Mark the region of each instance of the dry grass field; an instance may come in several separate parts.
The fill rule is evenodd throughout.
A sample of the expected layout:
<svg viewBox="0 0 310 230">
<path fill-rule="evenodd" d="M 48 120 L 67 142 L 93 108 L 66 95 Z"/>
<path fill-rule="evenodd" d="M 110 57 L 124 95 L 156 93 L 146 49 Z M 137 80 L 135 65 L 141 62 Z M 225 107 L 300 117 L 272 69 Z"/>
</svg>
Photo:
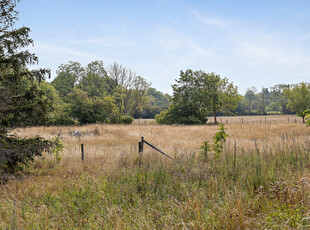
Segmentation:
<svg viewBox="0 0 310 230">
<path fill-rule="evenodd" d="M 220 157 L 216 157 L 211 153 L 207 156 L 202 157 L 200 148 L 203 142 L 211 139 L 218 129 L 217 125 L 195 126 L 171 126 L 157 125 L 152 121 L 137 120 L 131 125 L 93 125 L 69 127 L 36 127 L 13 130 L 20 136 L 32 136 L 39 135 L 46 138 L 51 138 L 59 135 L 64 145 L 61 162 L 57 164 L 55 157 L 47 154 L 44 160 L 39 159 L 24 170 L 23 174 L 14 175 L 6 184 L 0 185 L 0 229 L 150 229 L 289 229 L 293 228 L 306 229 L 310 228 L 310 129 L 300 122 L 300 118 L 283 116 L 268 116 L 265 123 L 265 117 L 248 117 L 218 118 L 225 124 L 225 128 L 229 136 Z M 172 161 L 146 146 L 142 158 L 142 167 L 138 163 L 138 146 L 141 136 L 174 158 Z M 81 162 L 80 144 L 85 147 L 85 162 Z M 80 131 L 80 136 L 73 135 L 75 131 Z"/>
</svg>

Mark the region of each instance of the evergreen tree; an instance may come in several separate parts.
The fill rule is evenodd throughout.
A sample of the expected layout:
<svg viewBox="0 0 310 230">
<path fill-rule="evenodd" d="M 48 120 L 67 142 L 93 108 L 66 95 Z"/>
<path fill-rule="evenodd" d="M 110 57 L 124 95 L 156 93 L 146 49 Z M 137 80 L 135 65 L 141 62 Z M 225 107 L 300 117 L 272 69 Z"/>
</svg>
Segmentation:
<svg viewBox="0 0 310 230">
<path fill-rule="evenodd" d="M 18 1 L 12 0 L 1 0 L 0 3 L 0 170 L 9 171 L 14 171 L 19 163 L 26 163 L 30 160 L 33 160 L 35 156 L 41 155 L 43 151 L 49 148 L 53 143 L 39 137 L 33 138 L 21 139 L 13 135 L 8 135 L 8 129 L 15 126 L 34 125 L 42 124 L 47 122 L 50 105 L 48 100 L 43 96 L 43 92 L 37 86 L 36 82 L 44 81 L 46 75 L 49 75 L 49 69 L 28 70 L 27 65 L 38 63 L 38 58 L 32 53 L 25 49 L 28 46 L 33 44 L 33 40 L 29 36 L 30 29 L 28 27 L 14 28 L 14 25 L 17 19 L 17 13 L 14 9 Z"/>
</svg>

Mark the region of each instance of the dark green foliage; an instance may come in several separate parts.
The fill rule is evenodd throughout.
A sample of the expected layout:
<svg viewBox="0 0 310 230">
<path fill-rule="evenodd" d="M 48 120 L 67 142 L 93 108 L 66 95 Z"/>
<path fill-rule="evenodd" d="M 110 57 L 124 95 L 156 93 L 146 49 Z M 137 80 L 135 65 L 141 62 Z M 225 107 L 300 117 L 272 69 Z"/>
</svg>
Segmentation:
<svg viewBox="0 0 310 230">
<path fill-rule="evenodd" d="M 158 124 L 179 124 L 194 125 L 198 125 L 205 124 L 207 120 L 205 113 L 201 111 L 197 110 L 193 107 L 188 106 L 180 104 L 176 105 L 172 105 L 166 110 L 155 116 L 155 118 Z"/>
<path fill-rule="evenodd" d="M 126 115 L 127 116 L 121 116 L 120 121 L 122 124 L 131 124 L 134 120 L 134 118 L 130 116 Z"/>
<path fill-rule="evenodd" d="M 147 92 L 147 99 L 148 97 L 147 103 L 143 106 L 142 106 L 141 110 L 136 110 L 135 114 L 134 115 L 135 118 L 153 118 L 158 114 L 169 107 L 170 103 L 169 102 L 170 96 L 167 94 L 163 94 L 162 92 L 158 91 L 154 88 L 150 87 Z"/>
<path fill-rule="evenodd" d="M 222 78 L 214 73 L 206 73 L 202 71 L 196 71 L 188 70 L 184 72 L 182 70 L 176 84 L 172 85 L 173 91 L 172 104 L 167 111 L 165 111 L 156 117 L 157 122 L 161 124 L 205 124 L 207 120 L 207 116 L 211 113 L 215 119 L 215 123 L 217 123 L 216 117 L 218 112 L 230 113 L 230 111 L 236 109 L 238 101 L 241 99 L 236 87 L 225 78 Z"/>
<path fill-rule="evenodd" d="M 295 111 L 296 111 L 297 116 L 299 116 L 303 118 L 303 122 L 305 122 L 305 116 L 304 111 L 310 108 L 310 84 L 308 83 L 303 82 L 298 84 L 293 85 L 291 89 L 286 89 L 284 92 L 288 99 L 288 106 L 294 110 Z"/>
<path fill-rule="evenodd" d="M 74 88 L 72 92 L 67 96 L 70 100 L 70 112 L 71 116 L 78 120 L 79 124 L 102 123 L 119 123 L 120 112 L 116 106 L 114 98 L 110 96 L 104 97 L 105 98 L 97 97 L 89 98 L 86 92 L 78 88 Z"/>
<path fill-rule="evenodd" d="M 15 135 L 10 135 L 8 136 L 4 135 L 0 135 L 0 171 L 12 173 L 19 169 L 21 169 L 23 165 L 27 165 L 27 162 L 34 161 L 35 157 L 42 157 L 42 152 L 51 150 L 56 154 L 56 158 L 59 157 L 59 152 L 61 149 L 62 144 L 58 138 L 51 140 L 46 140 L 38 136 L 33 138 L 20 138 Z"/>
<path fill-rule="evenodd" d="M 49 102 L 43 97 L 44 92 L 38 89 L 34 82 L 37 81 L 39 82 L 44 81 L 45 75 L 50 73 L 48 69 L 29 70 L 26 66 L 37 63 L 38 59 L 36 56 L 25 49 L 28 45 L 33 45 L 33 40 L 29 38 L 30 29 L 25 27 L 14 29 L 15 20 L 17 19 L 17 13 L 14 9 L 17 1 L 9 0 L 2 0 L 0 3 L 1 6 L 0 11 L 0 72 L 0 123 L 2 126 L 1 130 L 5 132 L 6 127 L 25 125 L 35 125 L 47 123 L 47 118 L 45 114 L 49 111 Z"/>
<path fill-rule="evenodd" d="M 46 76 L 51 72 L 47 69 L 29 70 L 27 66 L 38 62 L 38 58 L 33 54 L 26 50 L 26 47 L 33 44 L 33 40 L 29 38 L 30 29 L 26 27 L 15 29 L 14 25 L 17 18 L 17 13 L 14 9 L 18 1 L 10 0 L 1 0 L 0 3 L 0 89 L 0 171 L 14 172 L 21 165 L 27 164 L 28 161 L 33 161 L 36 156 L 41 156 L 43 151 L 49 150 L 53 146 L 53 142 L 39 137 L 33 138 L 20 138 L 14 135 L 8 135 L 8 129 L 18 126 L 38 125 L 47 124 L 49 121 L 49 115 L 52 111 L 51 106 L 51 102 L 43 90 L 39 88 L 39 83 L 44 81 Z"/>
</svg>

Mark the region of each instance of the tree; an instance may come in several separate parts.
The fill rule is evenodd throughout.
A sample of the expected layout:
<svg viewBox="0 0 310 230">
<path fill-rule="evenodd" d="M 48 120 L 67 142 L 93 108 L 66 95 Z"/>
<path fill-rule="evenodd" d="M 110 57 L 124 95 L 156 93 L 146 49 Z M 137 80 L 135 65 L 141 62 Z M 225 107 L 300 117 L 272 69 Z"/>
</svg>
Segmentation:
<svg viewBox="0 0 310 230">
<path fill-rule="evenodd" d="M 135 118 L 153 118 L 158 114 L 169 107 L 169 102 L 170 96 L 167 94 L 163 94 L 162 92 L 158 91 L 154 88 L 150 87 L 147 91 L 146 93 L 147 97 L 144 105 L 143 105 L 141 110 L 137 110 L 134 115 Z"/>
<path fill-rule="evenodd" d="M 80 89 L 75 88 L 68 96 L 70 100 L 70 108 L 71 116 L 77 119 L 81 125 L 82 124 L 95 123 L 95 119 L 92 114 L 92 102 L 90 98 L 88 97 L 87 93 L 83 91 Z"/>
<path fill-rule="evenodd" d="M 45 97 L 51 102 L 53 110 L 52 110 L 47 114 L 48 116 L 48 123 L 52 125 L 74 125 L 75 121 L 70 117 L 69 108 L 69 103 L 65 103 L 60 97 L 58 93 L 55 89 L 50 83 L 46 82 L 40 82 L 42 83 L 38 84 L 38 88 L 44 92 L 46 96 Z"/>
<path fill-rule="evenodd" d="M 286 96 L 288 97 L 288 106 L 292 108 L 296 112 L 297 116 L 299 116 L 303 118 L 303 123 L 305 123 L 305 116 L 306 116 L 304 112 L 305 111 L 310 108 L 310 85 L 309 83 L 301 82 L 303 83 L 295 84 L 291 89 L 287 89 L 284 91 Z"/>
<path fill-rule="evenodd" d="M 108 77 L 102 61 L 95 61 L 88 64 L 79 82 L 78 87 L 82 89 L 83 91 L 87 92 L 88 96 L 92 98 L 96 96 L 99 97 L 107 96 L 108 92 L 109 94 L 109 89 L 108 85 L 110 81 L 109 77 Z"/>
<path fill-rule="evenodd" d="M 252 108 L 254 102 L 256 98 L 255 95 L 257 90 L 253 85 L 251 88 L 247 89 L 247 91 L 245 95 L 246 96 L 244 96 L 247 101 L 248 116 L 249 115 L 250 115 Z"/>
<path fill-rule="evenodd" d="M 216 116 L 217 113 L 220 112 L 227 114 L 232 114 L 232 110 L 233 111 L 237 109 L 238 102 L 242 99 L 241 95 L 239 95 L 237 86 L 232 85 L 234 84 L 227 79 L 228 78 L 224 78 L 219 81 L 217 91 L 213 93 L 215 94 L 219 94 L 218 100 L 212 100 L 213 104 L 215 104 L 215 106 L 213 106 L 213 111 L 215 123 L 217 123 Z"/>
<path fill-rule="evenodd" d="M 141 108 L 146 99 L 146 93 L 150 85 L 144 78 L 138 75 L 134 71 L 114 62 L 113 64 L 109 66 L 108 71 L 108 76 L 112 79 L 112 83 L 110 87 L 114 88 L 113 89 L 113 93 L 116 99 L 116 104 L 117 102 L 119 108 L 123 107 L 122 113 L 133 116 L 136 111 Z"/>
<path fill-rule="evenodd" d="M 217 112 L 223 112 L 228 113 L 232 110 L 235 110 L 238 102 L 241 98 L 235 86 L 229 82 L 227 78 L 222 78 L 214 73 L 206 73 L 202 71 L 196 71 L 188 70 L 184 72 L 181 70 L 180 77 L 176 82 L 178 82 L 172 86 L 173 90 L 172 104 L 167 111 L 162 112 L 157 118 L 158 122 L 172 124 L 170 123 L 189 124 L 204 124 L 207 120 L 207 115 L 211 113 L 214 115 L 215 123 L 217 123 Z"/>
<path fill-rule="evenodd" d="M 270 94 L 268 88 L 264 88 L 264 86 L 261 91 L 261 92 L 256 95 L 257 96 L 258 106 L 258 110 L 259 114 L 266 115 L 267 113 L 267 106 L 269 102 Z"/>
<path fill-rule="evenodd" d="M 26 66 L 38 63 L 38 58 L 27 50 L 26 47 L 33 44 L 33 40 L 29 38 L 30 29 L 28 27 L 14 28 L 15 21 L 17 20 L 17 12 L 15 11 L 16 1 L 12 0 L 1 0 L 0 3 L 0 95 L 0 170 L 10 171 L 14 171 L 19 163 L 24 164 L 34 159 L 34 156 L 40 156 L 44 150 L 48 149 L 52 146 L 52 142 L 43 139 L 39 137 L 33 138 L 27 138 L 21 139 L 14 135 L 8 135 L 8 129 L 15 126 L 32 125 L 38 125 L 46 122 L 46 115 L 50 107 L 41 90 L 39 90 L 35 82 L 43 82 L 46 76 L 51 72 L 47 69 L 29 70 Z"/>
<path fill-rule="evenodd" d="M 68 98 L 67 97 L 69 93 L 73 91 L 73 88 L 77 85 L 84 74 L 84 69 L 81 65 L 80 63 L 76 62 L 69 61 L 69 63 L 67 64 L 63 64 L 59 66 L 56 72 L 57 76 L 52 82 L 53 87 L 58 91 L 59 95 L 64 101 L 68 102 Z"/>
<path fill-rule="evenodd" d="M 270 98 L 271 100 L 270 109 L 274 111 L 278 111 L 282 114 L 286 114 L 289 112 L 288 105 L 288 99 L 284 92 L 285 90 L 289 90 L 290 89 L 290 85 L 284 84 L 279 84 L 272 87 L 271 86 Z"/>
</svg>

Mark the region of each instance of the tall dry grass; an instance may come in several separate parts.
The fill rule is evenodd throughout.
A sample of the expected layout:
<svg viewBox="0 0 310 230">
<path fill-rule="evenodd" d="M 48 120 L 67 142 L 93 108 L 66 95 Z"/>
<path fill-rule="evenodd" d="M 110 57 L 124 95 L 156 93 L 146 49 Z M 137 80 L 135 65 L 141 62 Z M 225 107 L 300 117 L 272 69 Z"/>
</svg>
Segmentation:
<svg viewBox="0 0 310 230">
<path fill-rule="evenodd" d="M 225 145 L 225 149 L 220 159 L 213 158 L 212 153 L 207 160 L 200 157 L 200 147 L 204 141 L 210 140 L 217 130 L 217 126 L 164 126 L 147 123 L 128 125 L 95 125 L 68 127 L 36 127 L 13 130 L 21 136 L 33 136 L 38 135 L 49 138 L 59 135 L 65 146 L 61 161 L 58 165 L 52 156 L 47 155 L 45 160 L 39 159 L 24 171 L 24 175 L 17 175 L 4 185 L 0 185 L 0 229 L 15 226 L 22 228 L 62 229 L 75 228 L 79 229 L 126 228 L 152 229 L 157 228 L 171 229 L 192 228 L 196 229 L 224 228 L 229 229 L 278 228 L 304 228 L 309 226 L 310 202 L 310 129 L 299 123 L 248 123 L 240 124 L 229 122 L 225 127 L 229 136 Z M 173 157 L 172 161 L 146 146 L 142 157 L 143 167 L 138 166 L 138 146 L 141 136 Z M 85 147 L 85 163 L 81 162 L 80 143 Z M 82 133 L 81 137 L 72 135 L 76 130 Z"/>
</svg>

